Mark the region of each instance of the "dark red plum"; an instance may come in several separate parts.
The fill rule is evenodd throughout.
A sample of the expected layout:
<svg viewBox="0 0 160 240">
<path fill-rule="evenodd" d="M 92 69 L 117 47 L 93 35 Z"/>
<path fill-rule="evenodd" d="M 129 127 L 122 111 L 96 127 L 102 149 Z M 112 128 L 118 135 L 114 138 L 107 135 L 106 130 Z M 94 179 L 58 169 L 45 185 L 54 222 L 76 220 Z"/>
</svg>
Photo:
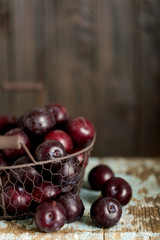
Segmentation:
<svg viewBox="0 0 160 240">
<path fill-rule="evenodd" d="M 106 181 L 102 187 L 102 195 L 105 196 L 112 197 L 118 200 L 122 206 L 126 206 L 124 205 L 128 204 L 132 197 L 132 189 L 130 185 L 127 181 L 122 178 L 118 177 L 114 177 Z"/>
<path fill-rule="evenodd" d="M 12 162 L 16 161 L 14 160 L 21 157 L 25 155 L 26 155 L 26 153 L 22 146 L 20 149 L 10 149 L 12 148 L 4 149 L 3 152 L 4 156 L 11 162 Z M 30 145 L 30 140 L 27 134 L 20 128 L 15 128 L 13 129 L 12 129 L 5 133 L 5 136 L 8 136 L 19 135 L 23 144 L 25 144 L 30 151 L 31 143 Z"/>
<path fill-rule="evenodd" d="M 60 188 L 50 183 L 44 182 L 43 183 L 39 183 L 38 185 L 33 188 L 32 194 L 33 200 L 39 203 L 44 203 L 42 202 L 48 201 L 55 198 L 57 195 L 61 193 L 61 192 Z"/>
<path fill-rule="evenodd" d="M 68 159 L 63 163 L 56 168 L 55 169 L 55 174 L 53 171 L 53 176 L 52 180 L 53 178 L 52 182 L 58 185 L 61 186 L 62 192 L 70 192 L 78 181 L 79 181 L 81 177 L 82 169 L 77 160 L 77 158 L 71 158 L 69 159 Z"/>
<path fill-rule="evenodd" d="M 92 220 L 95 224 L 96 225 L 102 228 L 109 228 L 117 224 L 121 217 L 122 213 L 122 208 L 120 204 L 116 199 L 107 197 L 102 197 L 93 202 L 93 203 L 90 210 L 90 215 Z"/>
<path fill-rule="evenodd" d="M 63 145 L 66 150 L 67 153 L 71 153 L 73 148 L 73 143 L 71 138 L 67 133 L 62 130 L 53 130 L 51 131 L 45 136 L 44 141 L 49 140 L 54 140 L 58 141 Z"/>
<path fill-rule="evenodd" d="M 51 103 L 46 105 L 46 109 L 48 109 L 52 114 L 55 118 L 56 122 L 56 125 L 61 125 L 65 123 L 68 119 L 68 115 L 69 116 L 67 111 L 65 107 L 62 105 L 58 103 Z"/>
<path fill-rule="evenodd" d="M 25 185 L 29 185 L 32 189 L 33 185 L 34 185 L 38 183 L 42 180 L 40 175 L 33 166 L 26 166 L 24 167 L 18 167 L 14 169 L 10 172 L 12 178 L 16 180 L 17 181 L 21 181 L 19 182 Z M 33 163 L 32 162 L 28 156 L 25 156 L 21 158 L 16 160 L 13 164 L 13 166 L 27 164 Z"/>
<path fill-rule="evenodd" d="M 92 189 L 95 190 L 101 190 L 103 185 L 106 181 L 114 176 L 114 174 L 112 170 L 107 166 L 103 164 L 99 164 L 101 165 L 96 166 L 90 171 L 88 176 L 88 180 Z"/>
<path fill-rule="evenodd" d="M 67 126 L 67 130 L 73 141 L 76 145 L 82 147 L 88 144 L 93 138 L 95 131 L 94 126 L 90 121 L 83 117 L 77 117 L 79 118 L 75 118 L 68 121 Z"/>
<path fill-rule="evenodd" d="M 10 178 L 9 174 L 6 174 L 6 172 L 4 170 L 1 174 L 2 185 L 3 187 L 4 188 L 12 183 L 9 182 L 12 181 Z"/>
<path fill-rule="evenodd" d="M 7 160 L 5 158 L 3 153 L 0 153 L 0 166 L 7 166 L 8 164 Z"/>
<path fill-rule="evenodd" d="M 17 123 L 18 127 L 23 129 L 24 128 L 23 121 L 23 120 L 25 113 L 23 114 L 17 119 Z"/>
<path fill-rule="evenodd" d="M 13 128 L 17 126 L 17 118 L 14 116 L 10 114 L 3 114 L 5 115 L 0 115 L 0 133 L 3 134 L 7 131 L 8 131 L 12 128 Z"/>
<path fill-rule="evenodd" d="M 72 153 L 77 153 L 76 158 L 77 156 L 77 160 L 78 160 L 80 165 L 84 168 L 86 168 L 86 167 L 88 163 L 88 154 L 87 156 L 86 152 L 81 152 L 83 153 L 78 154 L 78 152 L 82 150 L 82 148 L 77 148 L 73 149 Z"/>
<path fill-rule="evenodd" d="M 4 198 L 5 206 L 7 214 L 12 216 L 15 215 L 28 212 L 30 204 L 31 204 L 31 195 L 25 191 L 23 187 L 10 185 L 4 189 Z"/>
<path fill-rule="evenodd" d="M 35 222 L 39 230 L 45 232 L 53 232 L 57 231 L 61 228 L 63 227 L 66 222 L 66 212 L 64 208 L 60 203 L 55 201 L 56 200 L 53 200 L 49 202 L 46 202 L 38 206 L 35 213 Z"/>
<path fill-rule="evenodd" d="M 0 173 L 0 175 L 2 183 L 3 188 L 7 186 L 9 183 L 8 184 L 9 174 L 8 176 L 5 170 L 1 170 Z M 0 167 L 8 166 L 8 163 L 3 154 L 3 153 L 0 152 Z"/>
<path fill-rule="evenodd" d="M 67 218 L 67 223 L 69 223 L 74 222 L 78 220 L 83 216 L 84 210 L 84 205 L 82 201 L 78 195 L 70 193 L 66 193 L 61 195 L 57 198 L 57 201 L 61 203 L 65 209 L 66 210 Z"/>
<path fill-rule="evenodd" d="M 36 157 L 36 160 L 40 162 L 42 161 L 53 160 L 57 158 L 60 158 L 66 156 L 66 151 L 63 145 L 59 142 L 55 140 L 48 140 L 44 142 L 38 146 L 35 153 Z M 55 162 L 56 164 L 56 161 Z"/>
<path fill-rule="evenodd" d="M 55 119 L 53 115 L 45 108 L 41 107 L 34 107 L 29 110 L 24 114 L 23 121 L 24 128 L 31 134 L 36 136 L 40 136 L 43 135 L 43 136 L 53 129 L 53 128 L 55 125 Z"/>
</svg>

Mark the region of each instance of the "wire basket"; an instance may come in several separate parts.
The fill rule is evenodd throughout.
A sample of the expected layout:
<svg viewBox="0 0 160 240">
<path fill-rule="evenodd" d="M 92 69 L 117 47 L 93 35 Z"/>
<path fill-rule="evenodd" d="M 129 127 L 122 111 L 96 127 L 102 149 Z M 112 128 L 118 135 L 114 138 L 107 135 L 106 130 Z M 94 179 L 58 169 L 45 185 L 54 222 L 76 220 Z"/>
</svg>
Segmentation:
<svg viewBox="0 0 160 240">
<path fill-rule="evenodd" d="M 28 218 L 33 216 L 36 208 L 40 204 L 51 199 L 55 199 L 61 193 L 72 192 L 78 195 L 83 182 L 84 172 L 87 165 L 90 154 L 94 144 L 96 137 L 96 133 L 93 139 L 89 145 L 83 149 L 75 153 L 66 156 L 61 158 L 58 158 L 41 162 L 37 162 L 32 155 L 26 146 L 21 141 L 20 136 L 0 136 L 0 149 L 11 148 L 17 149 L 22 147 L 26 153 L 27 164 L 16 165 L 8 166 L 0 166 L 0 220 L 6 220 L 23 219 Z M 79 157 L 81 157 L 81 161 L 78 161 Z"/>
</svg>

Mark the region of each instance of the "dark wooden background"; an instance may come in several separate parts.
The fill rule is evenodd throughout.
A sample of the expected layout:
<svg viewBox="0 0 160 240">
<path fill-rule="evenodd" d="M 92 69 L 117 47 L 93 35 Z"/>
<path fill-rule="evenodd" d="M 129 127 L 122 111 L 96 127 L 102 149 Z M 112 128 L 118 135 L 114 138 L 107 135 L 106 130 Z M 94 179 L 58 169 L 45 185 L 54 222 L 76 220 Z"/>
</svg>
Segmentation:
<svg viewBox="0 0 160 240">
<path fill-rule="evenodd" d="M 49 102 L 61 102 L 69 111 L 71 116 L 85 116 L 95 124 L 97 131 L 97 139 L 93 154 L 101 156 L 108 155 L 142 156 L 155 155 L 160 155 L 160 13 L 160 0 L 47 0 L 43 1 L 35 0 L 0 0 L 0 113 L 12 112 L 18 115 L 31 106 L 40 105 L 45 102 L 40 91 L 10 91 L 4 89 L 4 83 L 9 82 L 38 83 L 42 84 Z"/>
</svg>

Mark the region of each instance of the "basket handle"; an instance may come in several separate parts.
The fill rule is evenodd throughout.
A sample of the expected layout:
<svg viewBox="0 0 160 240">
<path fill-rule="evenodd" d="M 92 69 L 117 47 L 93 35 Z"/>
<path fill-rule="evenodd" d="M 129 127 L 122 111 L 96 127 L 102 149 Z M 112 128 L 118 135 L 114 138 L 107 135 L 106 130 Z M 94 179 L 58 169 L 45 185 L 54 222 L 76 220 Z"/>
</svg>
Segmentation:
<svg viewBox="0 0 160 240">
<path fill-rule="evenodd" d="M 0 136 L 0 149 L 20 149 L 22 147 L 33 163 L 37 163 L 36 161 L 30 152 L 27 147 L 23 142 L 21 139 L 21 136 L 17 135 L 12 135 L 14 136 Z"/>
<path fill-rule="evenodd" d="M 18 135 L 15 135 L 11 136 L 0 136 L 0 149 L 5 149 L 9 148 L 16 149 L 20 149 L 21 147 L 21 142 L 22 144 L 21 137 Z"/>
</svg>

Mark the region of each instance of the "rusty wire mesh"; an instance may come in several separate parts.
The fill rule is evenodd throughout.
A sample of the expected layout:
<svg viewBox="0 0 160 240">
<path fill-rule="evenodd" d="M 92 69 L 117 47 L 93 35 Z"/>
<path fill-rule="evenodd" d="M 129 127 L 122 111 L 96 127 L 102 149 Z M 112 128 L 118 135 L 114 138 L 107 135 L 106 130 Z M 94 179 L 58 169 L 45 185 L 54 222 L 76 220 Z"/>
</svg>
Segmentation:
<svg viewBox="0 0 160 240">
<path fill-rule="evenodd" d="M 95 135 L 93 140 L 87 147 L 82 150 L 78 152 L 64 157 L 46 161 L 42 162 L 36 162 L 33 157 L 25 146 L 24 147 L 27 154 L 27 164 L 7 166 L 0 167 L 0 219 L 6 219 L 10 220 L 17 219 L 22 219 L 27 218 L 33 216 L 36 208 L 39 204 L 52 199 L 56 199 L 56 196 L 61 193 L 68 192 L 72 192 L 78 194 L 80 190 L 83 180 L 85 168 L 88 163 L 88 160 L 95 141 Z M 81 154 L 82 160 L 83 161 L 79 161 L 78 158 Z"/>
</svg>

